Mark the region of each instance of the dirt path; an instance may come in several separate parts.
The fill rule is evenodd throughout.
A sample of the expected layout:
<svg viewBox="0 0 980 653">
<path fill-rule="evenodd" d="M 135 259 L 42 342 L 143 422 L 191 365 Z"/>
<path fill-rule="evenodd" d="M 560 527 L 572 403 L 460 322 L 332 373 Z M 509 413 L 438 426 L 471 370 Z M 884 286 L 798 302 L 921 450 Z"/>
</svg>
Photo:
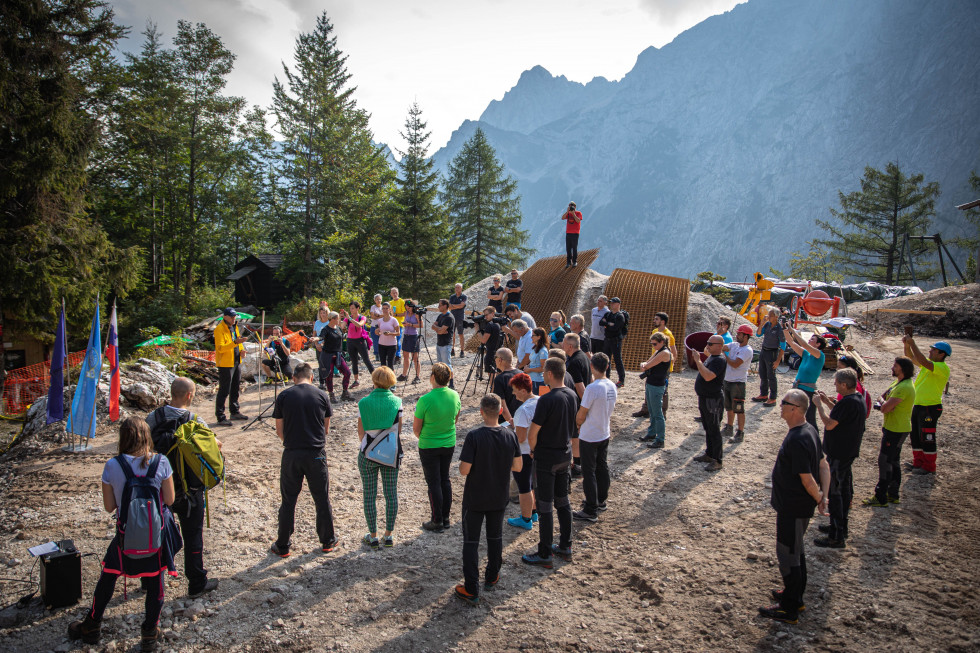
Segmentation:
<svg viewBox="0 0 980 653">
<path fill-rule="evenodd" d="M 697 425 L 692 371 L 671 377 L 667 447 L 657 453 L 636 442 L 647 423 L 628 416 L 641 403 L 642 383 L 632 374 L 614 416 L 610 460 L 614 478 L 608 510 L 595 525 L 574 524 L 574 561 L 548 571 L 522 566 L 519 554 L 535 545 L 537 535 L 506 527 L 501 584 L 475 609 L 452 598 L 452 587 L 461 577 L 461 534 L 458 522 L 444 535 L 422 532 L 428 501 L 413 437 L 405 436 L 406 462 L 399 479 L 399 511 L 394 549 L 371 552 L 358 544 L 365 530 L 356 465 L 355 406 L 340 404 L 330 439 L 331 498 L 343 547 L 337 554 L 319 555 L 313 528 L 313 505 L 306 493 L 299 500 L 293 556 L 285 561 L 265 554 L 277 527 L 279 445 L 269 421 L 248 430 L 218 429 L 230 462 L 226 492 L 213 491 L 205 560 L 221 588 L 204 601 L 186 602 L 184 578 L 169 581 L 163 622 L 171 649 L 181 651 L 364 651 L 651 650 L 818 651 L 862 650 L 980 650 L 980 597 L 975 580 L 980 570 L 980 482 L 974 469 L 979 454 L 980 410 L 976 405 L 980 343 L 954 340 L 953 382 L 939 430 L 939 476 L 905 478 L 901 505 L 875 511 L 855 505 L 847 550 L 820 550 L 809 544 L 823 518 L 814 518 L 807 538 L 809 578 L 806 611 L 797 626 L 776 624 L 755 616 L 771 589 L 779 587 L 768 476 L 785 429 L 776 412 L 756 404 L 749 406 L 745 443 L 725 446 L 725 469 L 712 475 L 690 460 L 703 449 L 703 433 Z M 104 438 L 90 454 L 70 456 L 54 450 L 0 470 L 16 475 L 0 501 L 0 562 L 19 559 L 3 572 L 10 577 L 26 577 L 30 564 L 24 545 L 71 536 L 82 551 L 102 556 L 113 526 L 101 506 L 97 479 L 115 444 Z M 67 623 L 82 612 L 82 607 L 46 613 L 35 602 L 27 609 L 0 612 L 0 647 L 9 651 L 70 650 L 64 636 Z M 131 650 L 137 641 L 142 595 L 117 593 L 106 615 L 103 650 Z M 849 337 L 877 372 L 866 384 L 876 396 L 887 386 L 890 363 L 902 345 L 895 336 L 872 342 L 860 332 Z M 854 465 L 856 503 L 873 490 L 881 418 L 877 412 L 870 419 L 860 459 Z M 89 601 L 97 574 L 97 556 L 83 559 L 83 604 Z M 461 434 L 479 421 L 470 386 L 465 397 Z M 243 411 L 258 414 L 258 389 L 249 389 Z M 404 405 L 409 412 L 424 386 L 407 386 Z M 454 518 L 458 520 L 461 483 L 454 470 Z M 573 483 L 573 504 L 581 500 L 580 483 Z M 210 417 L 210 400 L 196 407 Z M 783 374 L 780 388 L 788 388 L 792 377 Z M 820 387 L 832 386 L 827 371 Z"/>
</svg>

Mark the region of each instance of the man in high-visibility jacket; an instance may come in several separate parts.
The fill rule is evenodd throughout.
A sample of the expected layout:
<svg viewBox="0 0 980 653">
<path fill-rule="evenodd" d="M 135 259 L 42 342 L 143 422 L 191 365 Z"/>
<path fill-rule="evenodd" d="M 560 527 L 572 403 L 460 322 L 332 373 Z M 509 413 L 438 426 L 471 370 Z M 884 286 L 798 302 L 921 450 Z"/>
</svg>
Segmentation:
<svg viewBox="0 0 980 653">
<path fill-rule="evenodd" d="M 219 386 L 216 398 L 215 412 L 218 426 L 233 426 L 232 422 L 225 416 L 225 400 L 228 399 L 231 420 L 247 420 L 248 417 L 239 412 L 239 396 L 241 377 L 240 366 L 246 355 L 243 344 L 249 338 L 241 335 L 237 323 L 237 312 L 232 308 L 226 308 L 220 321 L 214 332 L 216 359 L 219 375 Z"/>
</svg>

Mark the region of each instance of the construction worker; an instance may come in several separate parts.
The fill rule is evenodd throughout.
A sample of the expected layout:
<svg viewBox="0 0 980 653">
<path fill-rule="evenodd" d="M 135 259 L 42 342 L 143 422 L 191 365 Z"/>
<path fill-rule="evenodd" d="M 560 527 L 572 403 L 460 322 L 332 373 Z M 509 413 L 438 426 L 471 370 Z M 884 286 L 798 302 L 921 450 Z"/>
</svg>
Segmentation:
<svg viewBox="0 0 980 653">
<path fill-rule="evenodd" d="M 906 466 L 915 475 L 935 474 L 937 453 L 936 428 L 943 409 L 942 403 L 943 395 L 951 374 L 946 358 L 951 355 L 951 347 L 947 342 L 939 341 L 930 347 L 928 357 L 921 353 L 912 336 L 906 335 L 903 339 L 905 354 L 917 366 L 921 368 L 914 381 L 915 397 L 911 419 L 912 425 L 910 440 L 913 452 L 913 462 Z"/>
</svg>

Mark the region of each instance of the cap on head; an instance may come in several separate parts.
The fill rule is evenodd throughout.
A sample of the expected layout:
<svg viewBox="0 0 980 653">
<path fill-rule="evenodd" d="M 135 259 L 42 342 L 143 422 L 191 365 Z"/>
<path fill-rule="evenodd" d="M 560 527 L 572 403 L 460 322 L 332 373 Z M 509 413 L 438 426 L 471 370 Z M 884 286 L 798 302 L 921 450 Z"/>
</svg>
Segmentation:
<svg viewBox="0 0 980 653">
<path fill-rule="evenodd" d="M 745 334 L 750 336 L 753 335 L 753 328 L 748 325 L 743 324 L 737 328 L 736 332 L 740 334 Z"/>
<path fill-rule="evenodd" d="M 621 301 L 619 297 L 614 297 L 609 300 L 610 305 L 611 304 L 616 304 L 621 303 Z"/>
<path fill-rule="evenodd" d="M 950 344 L 944 341 L 938 341 L 932 345 L 932 347 L 942 352 L 947 356 L 951 356 L 951 348 Z"/>
<path fill-rule="evenodd" d="M 237 317 L 238 315 L 237 311 L 233 308 L 229 307 L 223 310 L 223 316 Z"/>
</svg>

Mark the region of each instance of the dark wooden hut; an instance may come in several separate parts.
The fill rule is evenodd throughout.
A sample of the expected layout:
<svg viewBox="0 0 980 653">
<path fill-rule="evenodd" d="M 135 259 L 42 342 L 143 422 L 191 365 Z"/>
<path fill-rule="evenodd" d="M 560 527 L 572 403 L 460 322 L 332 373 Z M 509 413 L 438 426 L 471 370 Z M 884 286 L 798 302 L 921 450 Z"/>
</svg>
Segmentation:
<svg viewBox="0 0 980 653">
<path fill-rule="evenodd" d="M 260 308 L 268 309 L 276 305 L 293 294 L 294 289 L 276 277 L 276 272 L 283 260 L 283 256 L 278 254 L 261 254 L 247 257 L 237 264 L 233 273 L 225 278 L 235 282 L 235 300 L 240 305 L 246 305 L 250 304 Z"/>
</svg>

